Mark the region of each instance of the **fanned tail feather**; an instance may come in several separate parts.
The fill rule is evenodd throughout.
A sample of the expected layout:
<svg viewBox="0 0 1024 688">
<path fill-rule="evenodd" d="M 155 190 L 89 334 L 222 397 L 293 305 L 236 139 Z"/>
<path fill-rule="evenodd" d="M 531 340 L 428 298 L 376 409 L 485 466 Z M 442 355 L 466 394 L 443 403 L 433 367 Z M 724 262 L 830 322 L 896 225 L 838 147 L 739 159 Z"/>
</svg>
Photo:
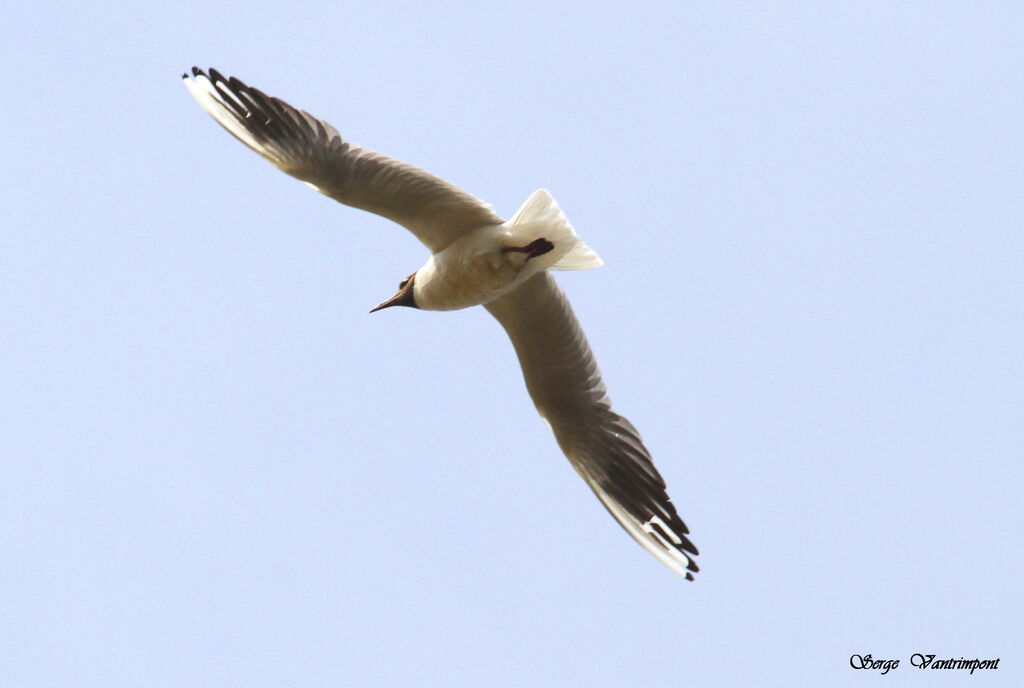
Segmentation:
<svg viewBox="0 0 1024 688">
<path fill-rule="evenodd" d="M 525 240 L 543 236 L 555 245 L 550 259 L 551 265 L 544 265 L 545 269 L 564 270 L 579 270 L 599 267 L 604 263 L 598 255 L 581 240 L 555 200 L 546 189 L 538 189 L 528 198 L 510 220 L 514 232 L 521 232 Z"/>
</svg>

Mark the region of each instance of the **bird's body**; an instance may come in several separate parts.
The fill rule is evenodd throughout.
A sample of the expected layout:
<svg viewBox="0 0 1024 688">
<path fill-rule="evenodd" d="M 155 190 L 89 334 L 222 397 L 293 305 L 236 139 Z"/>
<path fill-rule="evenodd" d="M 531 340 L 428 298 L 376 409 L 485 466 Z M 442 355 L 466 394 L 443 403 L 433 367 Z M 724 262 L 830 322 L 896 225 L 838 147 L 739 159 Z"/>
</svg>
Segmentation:
<svg viewBox="0 0 1024 688">
<path fill-rule="evenodd" d="M 486 225 L 470 230 L 440 251 L 431 255 L 426 264 L 415 273 L 414 290 L 416 306 L 425 310 L 454 310 L 488 303 L 515 290 L 531 277 L 547 269 L 581 269 L 600 266 L 601 260 L 581 242 L 551 196 L 544 190 L 537 190 L 511 219 L 498 225 Z"/>
<path fill-rule="evenodd" d="M 456 310 L 486 303 L 502 296 L 516 287 L 528 276 L 534 273 L 523 253 L 501 252 L 503 233 L 489 226 L 476 229 L 454 242 L 442 251 L 429 257 L 425 265 L 415 273 L 414 295 L 417 306 L 425 310 Z"/>
<path fill-rule="evenodd" d="M 372 310 L 401 305 L 430 310 L 455 310 L 483 304 L 506 330 L 516 350 L 531 397 L 571 463 L 609 511 L 634 539 L 669 567 L 690 580 L 697 567 L 692 557 L 698 552 L 686 536 L 688 531 L 665 492 L 665 485 L 633 425 L 614 411 L 587 341 L 566 299 L 548 271 L 587 269 L 601 265 L 601 259 L 581 241 L 554 199 L 544 189 L 533 193 L 509 221 L 502 220 L 485 202 L 418 168 L 356 146 L 344 140 L 330 124 L 231 78 L 193 68 L 191 77 L 184 75 L 185 84 L 201 106 L 234 136 L 287 173 L 340 202 L 387 217 L 410 229 L 432 252 L 425 264 L 402 282 L 396 295 Z"/>
</svg>

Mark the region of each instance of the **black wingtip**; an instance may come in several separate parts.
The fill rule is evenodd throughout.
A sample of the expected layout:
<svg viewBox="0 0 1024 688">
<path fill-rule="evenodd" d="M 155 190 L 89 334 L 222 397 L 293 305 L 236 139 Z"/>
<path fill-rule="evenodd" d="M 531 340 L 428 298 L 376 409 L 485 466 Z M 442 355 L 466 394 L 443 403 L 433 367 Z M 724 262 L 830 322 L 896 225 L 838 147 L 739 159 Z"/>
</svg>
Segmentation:
<svg viewBox="0 0 1024 688">
<path fill-rule="evenodd" d="M 689 581 L 693 581 L 694 580 L 694 576 L 690 573 L 688 573 L 685 575 L 685 579 Z"/>
<path fill-rule="evenodd" d="M 227 82 L 228 80 L 216 69 L 211 67 L 209 70 L 209 77 L 211 81 L 218 82 Z"/>
<path fill-rule="evenodd" d="M 198 76 L 203 75 L 203 71 L 199 68 L 197 66 L 193 66 L 192 68 L 192 72 L 193 76 Z"/>
</svg>

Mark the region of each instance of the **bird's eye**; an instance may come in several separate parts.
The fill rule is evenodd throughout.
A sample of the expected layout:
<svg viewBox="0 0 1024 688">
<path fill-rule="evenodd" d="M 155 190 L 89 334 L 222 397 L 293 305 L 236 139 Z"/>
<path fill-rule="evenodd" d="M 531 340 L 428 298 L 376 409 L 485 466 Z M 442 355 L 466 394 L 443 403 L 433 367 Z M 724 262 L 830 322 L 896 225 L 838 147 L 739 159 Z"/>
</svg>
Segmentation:
<svg viewBox="0 0 1024 688">
<path fill-rule="evenodd" d="M 403 279 L 398 286 L 399 290 L 403 289 L 408 283 L 409 279 Z"/>
</svg>

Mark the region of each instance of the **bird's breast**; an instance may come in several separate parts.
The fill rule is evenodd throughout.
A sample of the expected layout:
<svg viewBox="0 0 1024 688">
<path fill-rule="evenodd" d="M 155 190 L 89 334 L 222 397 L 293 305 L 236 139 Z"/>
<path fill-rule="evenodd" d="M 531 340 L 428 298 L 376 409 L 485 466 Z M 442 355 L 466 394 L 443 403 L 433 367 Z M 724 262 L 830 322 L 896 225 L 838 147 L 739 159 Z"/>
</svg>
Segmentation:
<svg viewBox="0 0 1024 688">
<path fill-rule="evenodd" d="M 428 310 L 456 310 L 489 302 L 511 291 L 522 281 L 525 262 L 520 254 L 503 251 L 504 245 L 501 233 L 492 228 L 483 228 L 463 237 L 432 257 L 417 273 L 415 284 L 415 300 L 420 308 Z"/>
</svg>

